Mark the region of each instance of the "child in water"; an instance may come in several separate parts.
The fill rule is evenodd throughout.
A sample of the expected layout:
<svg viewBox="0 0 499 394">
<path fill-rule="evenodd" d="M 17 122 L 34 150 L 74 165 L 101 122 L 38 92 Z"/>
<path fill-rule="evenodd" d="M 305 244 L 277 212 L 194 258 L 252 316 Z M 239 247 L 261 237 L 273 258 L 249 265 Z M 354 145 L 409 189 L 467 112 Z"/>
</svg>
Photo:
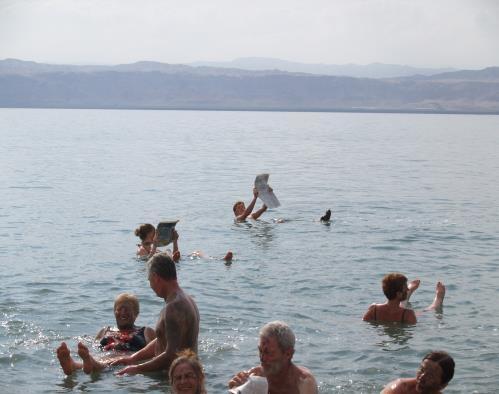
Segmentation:
<svg viewBox="0 0 499 394">
<path fill-rule="evenodd" d="M 135 235 L 139 237 L 141 241 L 141 243 L 137 245 L 137 249 L 136 253 L 137 257 L 142 258 L 147 258 L 151 257 L 156 253 L 160 253 L 161 251 L 157 249 L 157 235 L 156 228 L 151 224 L 147 223 L 141 225 L 135 229 Z M 172 258 L 176 263 L 180 258 L 180 253 L 178 247 L 178 240 L 179 236 L 176 230 L 173 230 L 173 247 Z"/>
</svg>

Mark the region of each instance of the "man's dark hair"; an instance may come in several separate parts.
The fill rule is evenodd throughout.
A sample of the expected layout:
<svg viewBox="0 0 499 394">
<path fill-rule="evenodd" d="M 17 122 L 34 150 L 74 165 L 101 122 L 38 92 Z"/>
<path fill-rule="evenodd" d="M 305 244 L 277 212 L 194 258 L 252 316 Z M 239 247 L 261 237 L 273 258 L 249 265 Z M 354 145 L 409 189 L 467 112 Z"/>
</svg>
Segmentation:
<svg viewBox="0 0 499 394">
<path fill-rule="evenodd" d="M 396 296 L 397 292 L 402 292 L 405 284 L 407 283 L 407 277 L 399 273 L 391 273 L 384 276 L 382 283 L 383 294 L 384 293 L 388 300 L 393 300 Z"/>
<path fill-rule="evenodd" d="M 453 377 L 454 373 L 455 363 L 453 359 L 447 352 L 443 351 L 434 351 L 427 354 L 423 359 L 423 361 L 427 359 L 432 361 L 437 362 L 442 370 L 442 380 L 441 382 L 442 386 L 447 384 Z"/>
<path fill-rule="evenodd" d="M 175 263 L 172 259 L 169 254 L 163 253 L 158 253 L 149 259 L 148 263 L 148 267 L 149 277 L 153 272 L 159 276 L 163 279 L 168 280 L 177 279 L 176 268 Z"/>
</svg>

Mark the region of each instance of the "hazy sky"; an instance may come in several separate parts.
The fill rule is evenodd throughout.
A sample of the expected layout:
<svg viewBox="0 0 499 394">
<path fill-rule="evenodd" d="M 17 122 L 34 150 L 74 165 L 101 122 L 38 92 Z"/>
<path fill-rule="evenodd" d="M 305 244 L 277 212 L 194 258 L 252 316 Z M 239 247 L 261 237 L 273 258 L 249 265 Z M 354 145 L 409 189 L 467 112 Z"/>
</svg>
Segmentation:
<svg viewBox="0 0 499 394">
<path fill-rule="evenodd" d="M 0 59 L 13 58 L 50 63 L 93 64 L 110 64 L 129 63 L 141 60 L 152 60 L 170 63 L 187 63 L 195 61 L 223 61 L 241 57 L 271 57 L 307 63 L 343 64 L 348 63 L 365 64 L 376 62 L 435 67 L 480 68 L 499 64 L 499 1 L 491 0 L 224 0 L 0 0 Z"/>
</svg>

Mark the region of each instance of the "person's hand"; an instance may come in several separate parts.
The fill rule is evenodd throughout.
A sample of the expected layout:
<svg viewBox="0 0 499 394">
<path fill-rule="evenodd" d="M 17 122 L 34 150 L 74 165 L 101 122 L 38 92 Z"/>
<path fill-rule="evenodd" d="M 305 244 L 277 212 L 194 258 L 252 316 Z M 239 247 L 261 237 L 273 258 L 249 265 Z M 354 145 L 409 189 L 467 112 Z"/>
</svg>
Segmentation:
<svg viewBox="0 0 499 394">
<path fill-rule="evenodd" d="M 180 257 L 180 253 L 178 250 L 174 252 L 172 256 L 172 260 L 175 262 L 179 261 L 181 256 Z"/>
<path fill-rule="evenodd" d="M 126 375 L 124 374 L 130 375 L 134 375 L 140 372 L 139 370 L 139 366 L 137 365 L 130 365 L 116 372 L 116 375 Z"/>
<path fill-rule="evenodd" d="M 123 357 L 116 359 L 110 363 L 111 366 L 120 365 L 128 365 L 133 364 L 133 361 L 131 356 L 127 356 Z"/>
<path fill-rule="evenodd" d="M 268 185 L 268 190 L 271 194 L 273 191 L 273 189 L 269 186 Z"/>
<path fill-rule="evenodd" d="M 229 388 L 232 388 L 240 386 L 245 383 L 248 379 L 250 375 L 250 373 L 246 371 L 241 371 L 232 378 L 228 383 Z"/>
<path fill-rule="evenodd" d="M 254 198 L 257 198 L 259 194 L 259 193 L 256 187 L 254 188 L 253 189 L 253 194 Z"/>
</svg>

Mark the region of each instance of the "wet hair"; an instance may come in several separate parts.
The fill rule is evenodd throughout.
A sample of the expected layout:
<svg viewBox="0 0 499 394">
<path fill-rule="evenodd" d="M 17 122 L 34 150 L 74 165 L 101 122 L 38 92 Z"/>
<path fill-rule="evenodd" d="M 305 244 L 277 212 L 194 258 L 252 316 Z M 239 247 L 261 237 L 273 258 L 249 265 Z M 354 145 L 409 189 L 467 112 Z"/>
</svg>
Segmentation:
<svg viewBox="0 0 499 394">
<path fill-rule="evenodd" d="M 453 378 L 454 373 L 455 363 L 453 359 L 447 352 L 443 351 L 433 351 L 424 356 L 423 361 L 428 359 L 435 362 L 439 365 L 442 370 L 442 374 L 441 385 L 444 386 Z"/>
<path fill-rule="evenodd" d="M 240 200 L 239 200 L 235 202 L 233 206 L 233 211 L 235 215 L 236 213 L 236 207 L 239 205 L 237 204 L 242 204 L 240 203 L 244 204 L 244 202 Z"/>
<path fill-rule="evenodd" d="M 132 304 L 133 310 L 135 315 L 138 316 L 139 312 L 140 311 L 138 298 L 134 295 L 129 293 L 121 293 L 115 298 L 114 303 L 114 309 L 115 309 L 121 304 L 125 302 L 129 302 Z"/>
<path fill-rule="evenodd" d="M 276 340 L 280 349 L 283 351 L 290 349 L 294 351 L 295 341 L 295 336 L 293 332 L 289 326 L 285 322 L 279 321 L 274 321 L 266 324 L 260 331 L 260 337 L 265 338 L 274 337 Z"/>
<path fill-rule="evenodd" d="M 175 263 L 172 259 L 170 255 L 166 253 L 158 253 L 149 259 L 148 264 L 148 270 L 149 276 L 154 273 L 161 277 L 162 279 L 167 280 L 176 280 L 177 276 Z"/>
<path fill-rule="evenodd" d="M 402 292 L 406 283 L 408 279 L 403 275 L 399 273 L 391 273 L 384 276 L 382 283 L 383 294 L 384 293 L 388 300 L 393 300 L 396 296 L 397 292 Z"/>
<path fill-rule="evenodd" d="M 147 223 L 146 224 L 142 224 L 137 228 L 135 229 L 134 234 L 140 238 L 143 242 L 146 239 L 147 235 L 153 231 L 155 231 L 155 227 L 151 224 Z"/>
<path fill-rule="evenodd" d="M 195 352 L 190 349 L 184 349 L 176 354 L 177 357 L 172 363 L 169 370 L 169 375 L 170 383 L 173 387 L 174 381 L 173 376 L 176 368 L 180 365 L 184 363 L 188 364 L 193 370 L 197 378 L 198 384 L 198 389 L 195 394 L 206 394 L 205 383 L 205 376 L 202 365 L 198 357 Z"/>
</svg>

